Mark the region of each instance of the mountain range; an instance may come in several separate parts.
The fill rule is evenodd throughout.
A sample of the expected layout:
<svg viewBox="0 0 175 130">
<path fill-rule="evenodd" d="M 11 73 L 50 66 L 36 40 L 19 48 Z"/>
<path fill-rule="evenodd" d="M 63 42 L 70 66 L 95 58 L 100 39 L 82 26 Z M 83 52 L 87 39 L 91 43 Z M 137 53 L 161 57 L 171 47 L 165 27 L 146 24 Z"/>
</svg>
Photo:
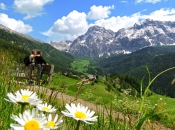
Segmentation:
<svg viewBox="0 0 175 130">
<path fill-rule="evenodd" d="M 152 46 L 175 45 L 175 22 L 167 21 L 156 21 L 148 19 L 144 21 L 139 23 L 135 23 L 132 27 L 124 28 L 121 29 L 116 32 L 111 31 L 113 30 L 105 29 L 104 27 L 96 26 L 91 26 L 85 34 L 78 37 L 73 41 L 62 41 L 58 43 L 54 42 L 49 43 L 54 47 L 60 50 L 69 52 L 70 53 L 74 55 L 81 56 L 92 57 L 111 56 L 109 55 L 124 53 L 122 54 L 130 53 L 143 48 L 151 46 Z"/>
</svg>

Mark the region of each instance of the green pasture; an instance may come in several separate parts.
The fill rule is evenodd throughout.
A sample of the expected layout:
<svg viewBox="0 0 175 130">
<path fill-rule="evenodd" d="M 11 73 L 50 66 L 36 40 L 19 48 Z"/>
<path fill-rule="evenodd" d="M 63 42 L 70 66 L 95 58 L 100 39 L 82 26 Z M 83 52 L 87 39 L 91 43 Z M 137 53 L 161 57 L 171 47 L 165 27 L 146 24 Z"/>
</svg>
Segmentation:
<svg viewBox="0 0 175 130">
<path fill-rule="evenodd" d="M 58 90 L 63 91 L 68 94 L 72 96 L 78 96 L 79 98 L 83 98 L 85 100 L 93 102 L 98 104 L 102 104 L 106 103 L 110 104 L 110 103 L 114 98 L 115 94 L 111 92 L 106 91 L 105 87 L 106 87 L 103 83 L 99 82 L 100 83 L 94 83 L 93 86 L 91 81 L 89 84 L 81 84 L 82 79 L 76 79 L 67 77 L 59 74 L 55 74 L 52 82 L 50 86 L 51 87 L 55 86 Z M 79 92 L 76 91 L 80 90 L 79 91 Z M 77 94 L 79 95 L 76 95 Z"/>
<path fill-rule="evenodd" d="M 83 100 L 99 105 L 97 104 L 103 105 L 105 109 L 114 110 L 125 114 L 127 113 L 137 117 L 138 112 L 140 104 L 140 98 L 133 97 L 133 96 L 118 92 L 110 92 L 106 90 L 106 85 L 103 83 L 104 79 L 100 77 L 98 82 L 93 82 L 95 83 L 90 82 L 89 84 L 81 84 L 82 78 L 71 78 L 64 76 L 59 73 L 55 73 L 53 77 L 53 82 L 49 85 L 44 85 L 40 87 L 53 88 L 58 91 L 62 92 L 75 97 L 75 99 L 78 98 L 85 99 Z M 6 94 L 9 92 L 14 92 L 21 88 L 25 88 L 25 86 L 21 86 L 16 83 L 13 78 L 11 80 L 7 77 L 0 77 L 0 86 L 1 84 L 0 93 L 1 97 L 0 104 L 0 112 L 1 110 L 0 116 L 2 117 L 0 120 L 0 128 L 6 130 L 9 128 L 9 125 L 12 121 L 10 117 L 12 113 L 19 113 L 20 109 L 18 106 L 8 102 L 3 99 L 7 98 Z M 163 96 L 157 94 L 153 94 L 153 95 L 146 97 L 144 103 L 143 112 L 150 113 L 154 113 L 166 110 L 174 110 L 175 104 L 175 99 Z M 109 121 L 111 115 L 109 115 L 109 118 L 104 117 L 103 113 L 100 114 L 96 112 L 99 117 L 99 121 L 93 125 L 89 126 L 86 124 L 82 125 L 86 128 L 82 129 L 90 130 L 91 129 L 97 130 L 101 129 L 108 130 L 124 130 L 128 129 L 131 130 L 129 124 L 125 123 L 120 123 L 116 121 L 112 122 Z M 166 125 L 173 128 L 173 123 L 175 119 L 175 111 L 170 111 L 163 114 L 158 114 L 160 115 L 150 118 L 149 118 L 152 122 L 157 121 L 161 122 Z M 63 126 L 66 129 L 73 129 L 75 122 L 68 119 Z M 40 97 L 44 97 L 45 102 L 51 98 L 43 96 L 44 92 L 39 92 Z M 57 104 L 54 106 L 59 106 L 59 110 L 63 110 L 65 106 L 61 106 Z M 154 109 L 156 103 L 161 109 Z M 55 98 L 55 101 L 49 102 L 54 105 L 57 101 Z"/>
<path fill-rule="evenodd" d="M 94 83 L 93 85 L 90 83 L 81 85 L 81 83 L 82 79 L 75 79 L 64 76 L 58 74 L 56 75 L 55 75 L 51 86 L 58 86 L 56 87 L 61 90 L 65 89 L 61 87 L 61 85 L 65 84 L 66 90 L 64 92 L 72 96 L 75 96 L 77 93 L 79 87 L 79 91 L 80 91 L 77 96 L 85 100 L 98 104 L 106 104 L 110 105 L 112 102 L 117 105 L 118 105 L 119 102 L 114 102 L 119 100 L 125 102 L 127 101 L 129 108 L 129 103 L 131 103 L 131 105 L 136 104 L 134 103 L 138 102 L 139 98 L 135 98 L 128 95 L 125 95 L 121 93 L 115 92 L 110 92 L 105 89 L 106 87 L 104 83 L 103 85 L 103 78 L 102 80 L 101 78 L 102 82 Z M 149 104 L 149 107 L 154 107 L 160 99 L 161 97 L 162 99 L 162 101 L 165 102 L 166 109 L 174 109 L 175 107 L 175 99 L 160 95 L 154 93 L 154 94 L 145 98 L 145 102 Z M 133 111 L 137 111 L 139 109 L 135 108 L 134 107 Z M 172 113 L 172 117 L 174 116 L 175 118 L 175 113 Z"/>
<path fill-rule="evenodd" d="M 88 68 L 89 62 L 88 60 L 84 60 L 78 59 L 79 60 L 75 60 L 75 61 L 71 63 L 71 65 L 73 68 L 75 70 L 79 72 L 86 72 Z"/>
</svg>

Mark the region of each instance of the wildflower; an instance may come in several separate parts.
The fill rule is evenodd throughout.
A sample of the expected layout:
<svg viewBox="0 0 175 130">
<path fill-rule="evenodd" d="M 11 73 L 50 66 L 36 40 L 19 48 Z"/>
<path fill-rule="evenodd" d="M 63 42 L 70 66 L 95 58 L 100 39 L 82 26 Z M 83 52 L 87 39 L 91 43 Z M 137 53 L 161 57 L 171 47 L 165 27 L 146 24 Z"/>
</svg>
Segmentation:
<svg viewBox="0 0 175 130">
<path fill-rule="evenodd" d="M 10 93 L 7 94 L 7 95 L 10 100 L 6 99 L 4 100 L 8 100 L 7 101 L 19 104 L 27 104 L 36 106 L 38 104 L 42 103 L 42 101 L 38 99 L 38 98 L 35 92 L 30 91 L 27 89 L 21 89 L 21 91 L 18 91 L 14 93 L 16 94 Z"/>
<path fill-rule="evenodd" d="M 149 124 L 151 121 L 150 119 L 147 120 Z"/>
<path fill-rule="evenodd" d="M 53 106 L 52 108 L 52 105 L 47 105 L 47 103 L 43 104 L 40 104 L 36 106 L 40 111 L 48 112 L 52 113 L 56 112 L 56 110 Z"/>
<path fill-rule="evenodd" d="M 63 122 L 62 118 L 61 117 L 58 121 L 58 115 L 57 113 L 55 117 L 52 121 L 52 116 L 53 115 L 49 114 L 47 121 L 46 127 L 50 129 L 57 129 L 62 122 Z"/>
<path fill-rule="evenodd" d="M 38 113 L 38 110 L 34 108 L 31 110 L 33 111 L 29 110 L 25 110 L 23 114 L 20 113 L 17 117 L 17 115 L 12 115 L 12 117 L 11 118 L 15 121 L 19 123 L 17 124 L 10 124 L 11 128 L 13 128 L 15 130 L 39 130 L 45 128 L 46 128 L 47 119 L 46 118 L 43 114 Z"/>
<path fill-rule="evenodd" d="M 75 104 L 71 103 L 71 105 L 67 104 L 65 105 L 67 106 L 65 106 L 67 110 L 61 112 L 65 115 L 65 116 L 74 118 L 75 120 L 80 121 L 84 121 L 85 123 L 92 124 L 88 121 L 97 121 L 97 118 L 98 116 L 91 117 L 96 113 L 93 111 L 88 110 L 88 107 L 84 107 L 84 106 L 78 103 L 76 107 Z"/>
<path fill-rule="evenodd" d="M 162 100 L 162 98 L 159 99 Z"/>
<path fill-rule="evenodd" d="M 139 103 L 141 101 L 137 100 L 136 103 Z"/>
</svg>

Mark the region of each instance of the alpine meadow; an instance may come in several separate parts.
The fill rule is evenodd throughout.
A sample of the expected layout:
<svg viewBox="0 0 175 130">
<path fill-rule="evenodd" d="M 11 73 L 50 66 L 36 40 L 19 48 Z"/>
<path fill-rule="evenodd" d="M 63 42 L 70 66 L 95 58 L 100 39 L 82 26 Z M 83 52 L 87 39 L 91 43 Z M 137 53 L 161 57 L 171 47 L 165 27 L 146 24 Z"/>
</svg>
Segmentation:
<svg viewBox="0 0 175 130">
<path fill-rule="evenodd" d="M 67 0 L 62 1 L 50 0 L 1 0 L 0 5 L 0 130 L 175 130 L 175 18 L 175 9 L 173 0 L 110 0 L 106 1 L 102 0 L 88 1 L 77 0 L 73 1 Z"/>
<path fill-rule="evenodd" d="M 40 129 L 77 129 L 86 130 L 90 129 L 99 130 L 123 130 L 127 129 L 131 130 L 150 129 L 174 129 L 174 119 L 175 115 L 174 108 L 174 63 L 175 56 L 174 52 L 175 48 L 174 46 L 163 46 L 147 47 L 129 54 L 120 54 L 114 55 L 108 58 L 104 57 L 96 57 L 92 58 L 88 57 L 77 56 L 64 52 L 58 50 L 46 43 L 39 42 L 15 33 L 11 33 L 4 29 L 0 29 L 1 61 L 0 67 L 1 71 L 1 87 L 0 91 L 1 95 L 1 100 L 0 105 L 1 111 L 0 128 L 6 130 L 10 128 L 10 127 L 14 129 L 23 128 L 27 130 Z M 54 65 L 54 72 L 51 83 L 48 82 L 48 75 L 43 74 L 42 80 L 37 80 L 32 84 L 27 84 L 27 77 L 21 77 L 16 73 L 22 73 L 15 66 L 21 67 L 24 66 L 23 60 L 25 56 L 29 55 L 32 49 L 43 50 L 43 55 L 48 63 Z"/>
</svg>

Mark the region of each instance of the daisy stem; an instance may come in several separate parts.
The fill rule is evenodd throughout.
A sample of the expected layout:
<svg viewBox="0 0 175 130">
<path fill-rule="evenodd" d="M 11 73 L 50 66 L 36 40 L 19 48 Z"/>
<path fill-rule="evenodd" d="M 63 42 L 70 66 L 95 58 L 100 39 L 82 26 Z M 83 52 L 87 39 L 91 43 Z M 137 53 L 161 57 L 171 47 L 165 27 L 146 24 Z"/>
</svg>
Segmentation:
<svg viewBox="0 0 175 130">
<path fill-rule="evenodd" d="M 23 113 L 24 112 L 25 104 L 21 104 L 21 113 Z"/>
<path fill-rule="evenodd" d="M 80 122 L 80 120 L 78 120 L 76 128 L 76 130 L 79 130 Z"/>
</svg>

